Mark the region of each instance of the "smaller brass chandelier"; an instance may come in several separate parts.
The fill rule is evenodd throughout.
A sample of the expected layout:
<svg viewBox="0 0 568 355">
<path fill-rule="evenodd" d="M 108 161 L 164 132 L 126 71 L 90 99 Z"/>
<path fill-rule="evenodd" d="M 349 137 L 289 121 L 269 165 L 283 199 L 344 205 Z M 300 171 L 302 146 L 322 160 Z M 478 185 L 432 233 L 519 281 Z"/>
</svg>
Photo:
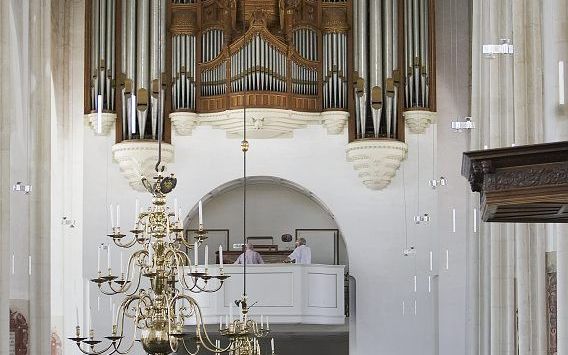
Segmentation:
<svg viewBox="0 0 568 355">
<path fill-rule="evenodd" d="M 258 339 L 266 337 L 270 332 L 268 320 L 267 318 L 266 326 L 263 321 L 259 324 L 248 317 L 249 309 L 247 305 L 247 297 L 243 295 L 243 298 L 236 302 L 240 310 L 240 315 L 239 319 L 234 320 L 229 320 L 225 326 L 221 325 L 220 328 L 220 334 L 228 338 L 232 348 L 229 352 L 230 355 L 261 355 L 261 347 Z M 271 338 L 271 354 L 274 355 L 274 340 Z"/>
</svg>

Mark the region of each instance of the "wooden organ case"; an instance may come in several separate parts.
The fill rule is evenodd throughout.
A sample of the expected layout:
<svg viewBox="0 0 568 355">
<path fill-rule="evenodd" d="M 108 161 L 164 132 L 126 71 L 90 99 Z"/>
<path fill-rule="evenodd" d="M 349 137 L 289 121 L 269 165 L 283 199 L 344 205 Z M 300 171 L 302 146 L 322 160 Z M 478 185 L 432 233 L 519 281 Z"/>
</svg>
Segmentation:
<svg viewBox="0 0 568 355">
<path fill-rule="evenodd" d="M 184 1 L 169 1 L 169 21 L 170 35 L 168 39 L 171 68 L 171 94 L 172 110 L 210 113 L 246 107 L 282 109 L 306 112 L 320 112 L 328 109 L 348 110 L 348 45 L 350 1 L 290 0 L 250 0 L 244 1 L 228 0 Z"/>
</svg>

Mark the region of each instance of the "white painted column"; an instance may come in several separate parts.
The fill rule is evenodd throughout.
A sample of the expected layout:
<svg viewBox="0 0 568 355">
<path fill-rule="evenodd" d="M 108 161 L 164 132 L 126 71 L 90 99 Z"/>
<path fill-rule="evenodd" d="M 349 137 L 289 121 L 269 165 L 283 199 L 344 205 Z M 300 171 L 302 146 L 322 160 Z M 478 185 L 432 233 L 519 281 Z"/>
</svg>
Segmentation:
<svg viewBox="0 0 568 355">
<path fill-rule="evenodd" d="M 535 225 L 529 225 L 530 238 L 530 279 L 532 294 L 530 298 L 531 316 L 533 321 L 532 334 L 532 354 L 539 355 L 546 355 L 548 344 L 547 334 L 548 330 L 547 325 L 546 292 L 546 236 L 544 223 Z"/>
<path fill-rule="evenodd" d="M 29 161 L 33 191 L 29 196 L 30 200 L 30 253 L 32 260 L 30 283 L 30 353 L 35 355 L 50 354 L 51 325 L 50 308 L 51 277 L 50 272 L 50 227 L 51 223 L 50 204 L 51 197 L 50 193 L 51 139 L 51 67 L 50 63 L 51 53 L 51 1 L 47 0 L 30 1 L 29 7 L 30 24 L 28 40 L 30 44 L 29 61 L 30 65 L 29 69 L 33 84 L 30 88 L 32 100 L 29 100 L 30 128 L 30 141 L 31 153 Z"/>
<path fill-rule="evenodd" d="M 515 243 L 516 255 L 515 266 L 517 285 L 518 328 L 519 355 L 527 355 L 532 354 L 531 339 L 531 330 L 530 291 L 531 287 L 529 279 L 529 236 L 527 224 L 514 224 L 515 229 L 516 245 Z"/>
<path fill-rule="evenodd" d="M 564 301 L 568 299 L 568 224 L 557 224 L 557 300 L 557 334 L 558 354 L 568 354 L 568 302 Z"/>
<path fill-rule="evenodd" d="M 13 107 L 9 102 L 9 97 L 8 92 L 9 86 L 1 83 L 0 88 L 0 354 L 8 354 L 9 350 L 9 309 L 10 287 L 10 195 L 10 132 L 11 126 L 10 121 L 13 116 Z M 0 77 L 7 80 L 11 66 L 9 57 L 10 49 L 9 23 L 8 19 L 12 16 L 9 6 L 0 6 L 0 27 Z"/>
<path fill-rule="evenodd" d="M 491 334 L 492 330 L 491 321 L 491 291 L 492 287 L 491 280 L 491 253 L 490 224 L 482 224 L 479 237 L 481 242 L 481 256 L 479 274 L 480 272 L 480 290 L 479 294 L 480 312 L 480 333 L 479 338 L 480 344 L 479 348 L 480 350 L 479 354 L 486 355 L 491 355 Z M 475 355 L 478 353 L 471 353 L 471 355 Z"/>
<path fill-rule="evenodd" d="M 490 256 L 491 254 L 490 265 L 491 285 L 490 290 L 491 312 L 490 316 L 491 324 L 490 322 L 491 335 L 490 339 L 491 349 L 490 354 L 503 354 L 504 322 L 505 324 L 503 304 L 504 289 L 503 284 L 504 280 L 503 276 L 504 246 L 503 237 L 499 225 L 495 224 L 490 226 L 491 234 L 485 237 L 490 238 Z"/>
<path fill-rule="evenodd" d="M 541 26 L 543 35 L 543 92 L 544 120 L 545 118 L 544 131 L 545 141 L 553 141 L 568 140 L 568 100 L 562 106 L 559 101 L 559 85 L 560 81 L 558 69 L 558 62 L 563 60 L 565 64 L 564 83 L 568 82 L 568 78 L 566 68 L 568 68 L 568 34 L 566 30 L 568 23 L 567 13 L 568 9 L 568 3 L 564 0 L 548 0 L 542 2 L 542 16 L 543 20 Z M 550 231 L 556 231 L 555 235 L 551 232 L 550 245 L 552 250 L 556 241 L 557 259 L 557 297 L 558 301 L 557 316 L 557 328 L 558 354 L 568 354 L 568 302 L 565 302 L 568 298 L 568 224 L 560 224 L 546 228 Z"/>
</svg>

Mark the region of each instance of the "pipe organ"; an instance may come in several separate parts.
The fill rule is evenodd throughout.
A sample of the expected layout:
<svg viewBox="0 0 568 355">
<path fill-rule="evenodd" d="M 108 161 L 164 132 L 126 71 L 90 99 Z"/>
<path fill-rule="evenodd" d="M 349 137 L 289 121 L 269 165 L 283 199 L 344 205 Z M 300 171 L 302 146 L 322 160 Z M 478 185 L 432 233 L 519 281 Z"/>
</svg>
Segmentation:
<svg viewBox="0 0 568 355">
<path fill-rule="evenodd" d="M 434 18 L 434 0 L 98 0 L 86 0 L 85 113 L 106 112 L 117 114 L 117 140 L 156 139 L 159 125 L 164 125 L 164 139 L 169 140 L 168 116 L 172 112 L 212 113 L 249 107 L 279 109 L 304 112 L 347 111 L 351 114 L 350 139 L 377 138 L 404 140 L 403 110 L 435 111 Z"/>
<path fill-rule="evenodd" d="M 168 114 L 172 112 L 210 113 L 246 107 L 282 109 L 304 112 L 341 111 L 352 110 L 351 59 L 348 54 L 351 43 L 351 0 L 86 0 L 85 112 L 89 114 L 101 111 L 117 114 L 116 140 L 157 139 L 159 125 L 164 124 L 164 139 L 169 140 Z"/>
<path fill-rule="evenodd" d="M 434 93 L 433 26 L 433 0 L 355 0 L 353 7 L 353 55 L 354 63 L 353 86 L 356 139 L 369 138 L 382 138 L 404 140 L 404 128 L 401 111 L 414 109 L 430 111 L 435 109 Z"/>
</svg>

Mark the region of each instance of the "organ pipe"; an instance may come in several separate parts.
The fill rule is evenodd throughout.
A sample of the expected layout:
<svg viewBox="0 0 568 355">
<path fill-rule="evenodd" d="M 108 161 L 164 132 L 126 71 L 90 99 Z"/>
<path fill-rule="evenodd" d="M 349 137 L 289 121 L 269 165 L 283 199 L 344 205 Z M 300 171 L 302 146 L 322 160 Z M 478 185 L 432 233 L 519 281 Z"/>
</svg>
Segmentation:
<svg viewBox="0 0 568 355">
<path fill-rule="evenodd" d="M 432 51 L 429 47 L 431 42 L 429 34 L 431 17 L 429 13 L 430 0 L 380 0 L 374 1 L 354 0 L 354 23 L 353 27 L 354 47 L 354 91 L 357 138 L 380 138 L 403 139 L 397 135 L 400 120 L 399 103 L 406 108 L 430 109 L 430 77 L 432 61 L 429 57 Z M 329 42 L 324 42 L 325 51 Z M 328 64 L 324 59 L 324 65 Z"/>
<path fill-rule="evenodd" d="M 429 48 L 430 44 L 430 26 L 431 16 L 429 12 L 430 4 L 430 0 L 405 0 L 405 4 L 406 8 L 404 21 L 405 35 L 404 41 L 405 49 L 405 105 L 405 109 L 430 109 L 432 105 L 429 98 L 431 82 L 430 74 L 432 71 L 430 59 L 431 49 Z"/>
<path fill-rule="evenodd" d="M 93 0 L 90 4 L 91 25 L 90 46 L 90 73 L 89 102 L 88 108 L 90 112 L 98 111 L 114 111 L 114 81 L 116 76 L 114 56 L 115 38 L 115 0 Z"/>
<path fill-rule="evenodd" d="M 385 63 L 383 61 L 383 52 L 385 52 L 388 45 L 388 39 L 383 43 L 383 32 L 381 6 L 383 5 L 378 1 L 371 1 L 370 12 L 373 19 L 370 23 L 371 27 L 370 32 L 370 75 L 371 97 L 371 111 L 374 131 L 373 132 L 374 136 L 378 138 L 380 129 L 383 105 L 383 92 L 384 88 L 383 75 L 383 68 Z M 387 70 L 385 70 L 385 75 L 388 75 Z M 385 53 L 385 60 L 388 53 Z"/>
</svg>

